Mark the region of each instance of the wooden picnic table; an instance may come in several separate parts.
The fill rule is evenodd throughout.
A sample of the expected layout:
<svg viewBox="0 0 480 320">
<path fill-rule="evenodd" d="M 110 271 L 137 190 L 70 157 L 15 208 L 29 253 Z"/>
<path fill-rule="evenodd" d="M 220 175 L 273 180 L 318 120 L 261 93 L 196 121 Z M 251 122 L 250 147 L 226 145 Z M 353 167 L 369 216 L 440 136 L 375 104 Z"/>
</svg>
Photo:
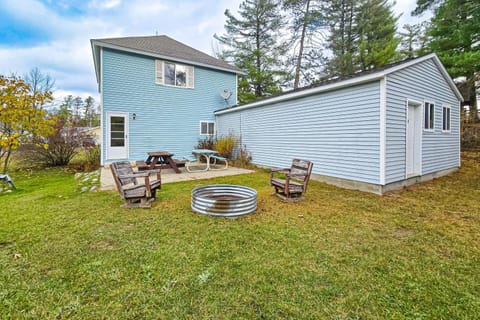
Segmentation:
<svg viewBox="0 0 480 320">
<path fill-rule="evenodd" d="M 148 157 L 145 161 L 137 161 L 138 170 L 164 169 L 169 168 L 173 169 L 177 173 L 182 173 L 178 168 L 176 163 L 174 159 L 172 158 L 174 154 L 166 151 L 155 151 L 147 153 Z"/>
</svg>

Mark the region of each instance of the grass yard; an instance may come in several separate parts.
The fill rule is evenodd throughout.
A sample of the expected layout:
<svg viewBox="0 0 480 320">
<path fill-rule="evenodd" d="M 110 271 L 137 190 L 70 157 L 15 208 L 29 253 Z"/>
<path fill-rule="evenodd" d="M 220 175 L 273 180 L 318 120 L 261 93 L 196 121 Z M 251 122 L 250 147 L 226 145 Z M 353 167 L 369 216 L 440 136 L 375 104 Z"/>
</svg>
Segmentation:
<svg viewBox="0 0 480 320">
<path fill-rule="evenodd" d="M 267 173 L 260 171 L 254 174 L 164 185 L 152 209 L 121 210 L 119 194 L 111 192 L 78 193 L 78 181 L 70 174 L 58 169 L 12 172 L 18 191 L 0 194 L 0 318 L 71 319 L 423 319 L 479 319 L 480 312 L 480 154 L 465 154 L 462 169 L 453 175 L 382 196 L 342 189 L 312 181 L 304 202 L 287 204 L 272 196 Z M 254 214 L 233 220 L 196 215 L 190 211 L 190 191 L 197 186 L 211 183 L 243 184 L 259 190 L 258 211 Z"/>
</svg>

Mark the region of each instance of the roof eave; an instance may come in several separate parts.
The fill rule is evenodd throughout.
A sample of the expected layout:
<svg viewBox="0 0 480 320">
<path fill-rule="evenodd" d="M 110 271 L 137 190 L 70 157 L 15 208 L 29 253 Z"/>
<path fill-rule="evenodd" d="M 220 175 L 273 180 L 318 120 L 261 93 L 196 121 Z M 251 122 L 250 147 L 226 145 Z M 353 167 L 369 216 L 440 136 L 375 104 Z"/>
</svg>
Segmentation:
<svg viewBox="0 0 480 320">
<path fill-rule="evenodd" d="M 95 40 L 91 40 L 92 56 L 93 56 L 95 73 L 98 86 L 98 90 L 100 91 L 101 74 L 100 73 L 100 49 L 94 41 Z"/>
<path fill-rule="evenodd" d="M 94 40 L 93 38 L 92 43 L 97 46 L 117 50 L 138 54 L 150 56 L 156 58 L 162 59 L 184 63 L 208 68 L 227 72 L 236 74 L 245 75 L 245 73 L 240 70 L 236 70 L 227 68 L 224 68 L 194 61 L 183 59 L 178 59 L 180 58 L 164 55 L 156 54 L 151 52 L 115 45 L 103 42 L 99 40 Z"/>
</svg>

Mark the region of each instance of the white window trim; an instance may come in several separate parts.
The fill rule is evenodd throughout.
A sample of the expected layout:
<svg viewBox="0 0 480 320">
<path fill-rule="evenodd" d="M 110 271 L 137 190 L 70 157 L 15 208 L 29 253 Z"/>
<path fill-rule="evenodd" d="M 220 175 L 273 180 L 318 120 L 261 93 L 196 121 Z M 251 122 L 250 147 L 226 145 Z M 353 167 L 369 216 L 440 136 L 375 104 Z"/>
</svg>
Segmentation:
<svg viewBox="0 0 480 320">
<path fill-rule="evenodd" d="M 425 100 L 423 104 L 423 118 L 422 123 L 423 127 L 423 131 L 430 132 L 435 132 L 435 128 L 436 120 L 435 122 L 436 105 L 434 102 Z M 433 121 L 433 123 L 432 128 L 425 128 L 425 114 L 426 104 L 428 103 L 433 105 L 434 112 Z M 429 112 L 429 118 L 430 116 L 430 110 Z"/>
<path fill-rule="evenodd" d="M 195 85 L 195 67 L 192 65 L 183 64 L 170 61 L 156 59 L 155 62 L 155 84 L 170 87 L 180 88 L 185 89 L 194 89 Z M 165 67 L 166 63 L 173 64 L 176 66 L 183 66 L 187 69 L 186 80 L 186 86 L 180 86 L 168 84 L 165 83 Z M 161 73 L 162 77 L 160 82 L 158 79 L 157 75 L 159 71 L 158 70 L 158 66 L 160 65 L 162 69 Z M 191 69 L 191 86 L 188 86 L 189 82 L 189 77 L 188 73 L 189 73 L 188 69 Z"/>
<path fill-rule="evenodd" d="M 442 133 L 451 133 L 451 122 L 452 124 L 451 117 L 452 115 L 451 108 L 452 110 L 451 106 L 447 105 L 443 105 L 442 108 Z M 449 129 L 448 130 L 444 130 L 443 126 L 444 122 L 444 114 L 443 110 L 446 109 L 450 110 L 449 111 L 449 116 L 448 121 L 449 119 L 449 126 L 448 124 Z"/>
<path fill-rule="evenodd" d="M 199 135 L 202 136 L 214 136 L 216 132 L 216 125 L 215 121 L 207 120 L 201 120 L 199 123 Z M 208 133 L 208 125 L 213 123 L 214 127 L 213 133 L 211 134 Z M 202 133 L 202 124 L 205 123 L 207 124 L 207 133 Z"/>
</svg>

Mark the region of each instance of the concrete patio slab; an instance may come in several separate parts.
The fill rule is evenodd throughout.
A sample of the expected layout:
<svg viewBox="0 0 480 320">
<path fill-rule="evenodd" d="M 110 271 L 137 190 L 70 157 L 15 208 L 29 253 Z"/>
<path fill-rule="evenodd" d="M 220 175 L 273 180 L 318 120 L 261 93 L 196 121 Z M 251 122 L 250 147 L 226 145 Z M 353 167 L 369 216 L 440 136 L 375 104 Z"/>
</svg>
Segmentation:
<svg viewBox="0 0 480 320">
<path fill-rule="evenodd" d="M 162 169 L 161 174 L 163 184 L 168 183 L 183 181 L 187 181 L 205 179 L 213 178 L 218 177 L 235 175 L 251 173 L 255 171 L 240 168 L 230 167 L 226 170 L 211 171 L 199 172 L 187 172 L 185 168 L 179 168 L 181 172 L 180 174 L 175 173 L 172 169 Z M 100 190 L 115 190 L 116 188 L 111 171 L 109 167 L 102 167 L 101 170 L 100 186 Z"/>
</svg>

